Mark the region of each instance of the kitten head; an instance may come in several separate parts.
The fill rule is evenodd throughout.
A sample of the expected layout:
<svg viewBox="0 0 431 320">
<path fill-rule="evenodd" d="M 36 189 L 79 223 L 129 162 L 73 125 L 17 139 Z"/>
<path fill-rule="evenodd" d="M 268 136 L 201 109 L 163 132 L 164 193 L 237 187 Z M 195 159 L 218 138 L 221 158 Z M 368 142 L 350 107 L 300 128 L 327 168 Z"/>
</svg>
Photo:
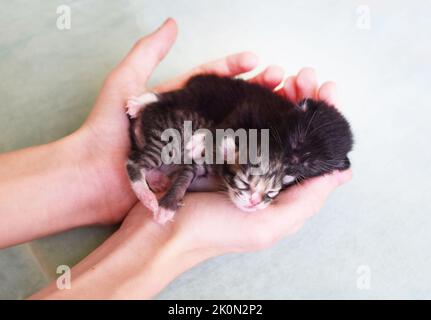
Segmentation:
<svg viewBox="0 0 431 320">
<path fill-rule="evenodd" d="M 285 184 L 310 177 L 317 176 L 337 170 L 343 170 L 350 167 L 350 163 L 347 157 L 348 152 L 351 151 L 353 143 L 352 135 L 349 124 L 342 114 L 333 107 L 328 105 L 322 101 L 315 101 L 310 99 L 306 99 L 299 103 L 289 120 L 286 130 L 286 139 L 284 160 L 286 173 Z"/>
<path fill-rule="evenodd" d="M 241 151 L 248 154 L 249 149 L 245 148 L 240 151 L 237 143 L 230 139 L 226 139 L 220 148 L 225 157 L 228 152 L 233 152 L 235 156 L 232 163 L 225 162 L 220 168 L 220 175 L 225 188 L 227 191 L 232 202 L 239 208 L 244 211 L 253 211 L 266 208 L 278 195 L 283 186 L 284 169 L 283 158 L 283 152 L 279 149 L 276 151 L 271 149 L 271 139 L 269 144 L 270 146 L 267 161 L 263 161 L 258 164 L 254 164 L 249 161 L 240 161 L 241 157 Z M 259 144 L 257 152 L 262 156 L 262 151 Z"/>
<path fill-rule="evenodd" d="M 239 208 L 244 211 L 254 211 L 264 209 L 277 197 L 283 186 L 284 168 L 281 158 L 277 159 L 270 159 L 269 170 L 262 174 L 257 175 L 253 169 L 257 169 L 254 165 L 248 164 L 238 165 L 240 164 L 226 164 L 222 165 L 222 172 L 221 176 L 226 189 L 232 202 Z"/>
<path fill-rule="evenodd" d="M 347 157 L 348 152 L 352 149 L 353 140 L 349 124 L 345 118 L 334 107 L 328 106 L 325 102 L 308 99 L 303 101 L 297 107 L 282 112 L 277 119 L 270 117 L 265 118 L 265 123 L 259 124 L 258 128 L 268 126 L 270 131 L 269 146 L 269 161 L 266 166 L 260 167 L 260 173 L 256 175 L 256 166 L 250 163 L 238 164 L 238 152 L 235 152 L 235 163 L 222 165 L 220 175 L 232 201 L 237 207 L 244 211 L 253 211 L 266 208 L 278 195 L 282 188 L 300 180 L 325 174 L 337 170 L 343 170 L 350 167 L 350 163 Z M 220 149 L 221 153 L 231 152 L 238 149 L 238 145 L 230 139 Z"/>
</svg>

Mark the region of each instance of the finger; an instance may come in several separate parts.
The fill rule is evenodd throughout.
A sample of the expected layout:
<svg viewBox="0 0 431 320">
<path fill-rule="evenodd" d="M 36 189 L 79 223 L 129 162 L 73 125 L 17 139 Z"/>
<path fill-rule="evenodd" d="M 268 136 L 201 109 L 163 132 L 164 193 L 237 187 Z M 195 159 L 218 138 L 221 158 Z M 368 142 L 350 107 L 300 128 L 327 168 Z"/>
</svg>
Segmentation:
<svg viewBox="0 0 431 320">
<path fill-rule="evenodd" d="M 128 77 L 133 77 L 133 81 L 143 89 L 148 79 L 157 65 L 167 54 L 175 41 L 177 33 L 177 27 L 176 23 L 173 19 L 169 18 L 155 31 L 149 35 L 138 40 L 134 46 L 122 61 L 114 72 L 126 72 Z"/>
<path fill-rule="evenodd" d="M 327 103 L 336 107 L 337 108 L 339 108 L 339 100 L 336 85 L 334 82 L 328 81 L 321 85 L 321 86 L 318 92 L 318 99 L 326 101 Z"/>
<path fill-rule="evenodd" d="M 351 179 L 352 175 L 352 170 L 347 170 L 345 171 L 337 171 L 327 175 L 310 179 L 300 184 L 294 186 L 288 189 L 279 196 L 279 202 L 275 206 L 273 214 L 274 223 L 278 224 L 283 229 L 282 232 L 288 232 L 292 227 L 294 225 L 316 213 L 324 204 L 330 193 L 337 187 Z"/>
<path fill-rule="evenodd" d="M 286 98 L 292 102 L 296 102 L 297 100 L 297 95 L 296 80 L 296 76 L 291 76 L 286 79 L 282 88 L 276 92 L 279 93 Z"/>
<path fill-rule="evenodd" d="M 306 98 L 315 98 L 317 91 L 317 78 L 314 69 L 310 68 L 302 68 L 298 74 L 296 79 L 297 97 L 297 101 L 300 101 Z"/>
<path fill-rule="evenodd" d="M 281 67 L 277 66 L 270 66 L 265 69 L 265 70 L 249 80 L 250 82 L 259 84 L 260 85 L 268 88 L 269 89 L 273 90 L 283 81 L 284 75 L 284 71 Z"/>
<path fill-rule="evenodd" d="M 225 57 L 199 66 L 193 69 L 189 72 L 183 75 L 155 87 L 153 90 L 159 92 L 174 90 L 184 86 L 188 79 L 193 76 L 199 74 L 214 74 L 231 77 L 250 71 L 256 67 L 258 62 L 257 56 L 249 52 L 242 52 Z"/>
</svg>

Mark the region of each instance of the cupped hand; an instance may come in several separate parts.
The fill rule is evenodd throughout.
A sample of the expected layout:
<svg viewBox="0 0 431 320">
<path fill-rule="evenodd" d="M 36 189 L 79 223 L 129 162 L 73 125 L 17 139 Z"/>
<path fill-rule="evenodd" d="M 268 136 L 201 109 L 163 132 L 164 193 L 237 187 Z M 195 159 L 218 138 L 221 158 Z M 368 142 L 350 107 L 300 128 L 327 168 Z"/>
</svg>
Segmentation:
<svg viewBox="0 0 431 320">
<path fill-rule="evenodd" d="M 159 29 L 138 41 L 127 55 L 109 75 L 105 81 L 94 107 L 85 123 L 74 135 L 76 143 L 73 144 L 75 152 L 86 154 L 83 161 L 85 168 L 80 171 L 89 176 L 101 200 L 97 202 L 98 207 L 96 211 L 101 213 L 96 221 L 100 223 L 114 223 L 120 221 L 136 202 L 136 198 L 130 187 L 125 168 L 125 164 L 130 147 L 128 130 L 129 122 L 124 109 L 127 100 L 130 96 L 139 95 L 148 90 L 147 83 L 153 71 L 168 52 L 175 40 L 177 32 L 177 27 L 174 20 L 168 19 Z M 186 74 L 165 83 L 151 90 L 160 91 L 167 91 L 181 87 L 187 79 L 194 74 L 215 71 L 223 75 L 232 76 L 249 71 L 255 68 L 257 63 L 256 57 L 250 53 L 239 53 L 198 67 Z"/>
<path fill-rule="evenodd" d="M 264 210 L 250 213 L 243 212 L 234 206 L 226 195 L 219 193 L 188 193 L 184 200 L 185 205 L 178 210 L 173 221 L 159 228 L 160 232 L 167 231 L 181 239 L 183 249 L 188 252 L 199 252 L 206 256 L 211 256 L 231 252 L 251 251 L 268 247 L 284 236 L 295 233 L 309 217 L 318 212 L 331 192 L 337 187 L 351 179 L 352 170 L 346 170 L 307 180 L 282 192 L 274 203 Z M 334 107 L 339 107 L 336 87 L 333 82 L 327 82 L 318 87 L 314 70 L 310 68 L 304 68 L 295 76 L 288 77 L 281 88 L 275 92 L 293 101 L 299 101 L 305 98 L 311 98 L 324 100 Z M 283 79 L 283 70 L 276 66 L 272 66 L 248 81 L 256 82 L 273 90 L 280 85 Z M 123 226 L 155 224 L 146 209 L 137 203 L 125 220 Z M 226 64 L 213 65 L 209 71 L 216 73 L 226 73 Z M 168 89 L 174 88 L 177 84 L 173 83 Z"/>
<path fill-rule="evenodd" d="M 121 63 L 107 77 L 93 110 L 85 123 L 77 133 L 80 148 L 84 147 L 91 158 L 91 168 L 94 180 L 98 182 L 101 197 L 104 197 L 105 210 L 100 210 L 101 214 L 98 221 L 104 223 L 112 223 L 121 220 L 125 214 L 136 202 L 136 198 L 131 190 L 124 166 L 129 149 L 128 120 L 123 108 L 128 97 L 141 94 L 147 90 L 146 84 L 154 69 L 167 53 L 175 41 L 177 30 L 176 23 L 169 18 L 158 30 L 138 41 Z M 185 199 L 186 205 L 178 211 L 174 222 L 164 228 L 175 230 L 188 245 L 190 249 L 218 252 L 252 250 L 268 246 L 285 235 L 295 232 L 309 216 L 318 211 L 331 191 L 337 186 L 350 179 L 351 170 L 322 177 L 315 178 L 289 189 L 279 196 L 278 201 L 265 210 L 250 214 L 242 212 L 231 204 L 225 195 L 214 193 L 189 193 Z M 173 90 L 182 86 L 192 75 L 202 73 L 215 73 L 227 76 L 235 76 L 253 69 L 257 66 L 257 59 L 253 54 L 245 52 L 229 56 L 198 67 L 186 74 L 151 89 L 158 92 Z M 323 99 L 337 106 L 337 97 L 334 83 L 328 82 L 318 88 L 314 70 L 304 69 L 296 76 L 287 78 L 282 88 L 276 92 L 294 101 L 309 97 Z M 272 66 L 250 80 L 272 89 L 278 86 L 283 79 L 284 73 L 280 67 Z M 124 225 L 144 223 L 153 223 L 149 213 L 138 203 L 124 221 Z"/>
</svg>

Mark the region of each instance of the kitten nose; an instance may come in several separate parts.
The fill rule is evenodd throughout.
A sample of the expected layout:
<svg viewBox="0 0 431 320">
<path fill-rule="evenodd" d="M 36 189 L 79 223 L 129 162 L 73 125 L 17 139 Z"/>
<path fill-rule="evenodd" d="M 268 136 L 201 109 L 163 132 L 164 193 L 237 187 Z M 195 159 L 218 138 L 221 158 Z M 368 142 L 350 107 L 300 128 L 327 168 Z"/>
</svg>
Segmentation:
<svg viewBox="0 0 431 320">
<path fill-rule="evenodd" d="M 259 204 L 262 200 L 262 195 L 260 193 L 256 192 L 254 192 L 251 196 L 249 200 L 249 203 L 250 201 L 251 205 L 255 205 Z"/>
</svg>

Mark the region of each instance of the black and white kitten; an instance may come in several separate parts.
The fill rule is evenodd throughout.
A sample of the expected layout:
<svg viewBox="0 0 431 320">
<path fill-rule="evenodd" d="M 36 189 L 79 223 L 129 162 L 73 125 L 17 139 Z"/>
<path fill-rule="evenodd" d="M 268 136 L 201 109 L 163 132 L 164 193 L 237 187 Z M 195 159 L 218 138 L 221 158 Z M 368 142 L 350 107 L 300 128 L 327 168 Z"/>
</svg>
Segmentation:
<svg viewBox="0 0 431 320">
<path fill-rule="evenodd" d="M 219 176 L 233 203 L 242 210 L 249 211 L 266 208 L 284 187 L 307 178 L 322 175 L 335 170 L 349 169 L 350 163 L 347 156 L 353 145 L 352 135 L 349 124 L 339 111 L 323 102 L 307 99 L 297 104 L 286 99 L 263 87 L 242 80 L 212 75 L 199 75 L 190 79 L 183 89 L 156 95 L 149 93 L 128 100 L 127 110 L 130 120 L 131 151 L 127 165 L 127 171 L 134 191 L 141 202 L 152 211 L 156 220 L 162 224 L 172 219 L 188 188 L 194 180 L 211 173 Z M 216 129 L 247 129 L 269 129 L 269 161 L 263 173 L 258 175 L 254 173 L 255 164 L 238 161 L 239 147 L 235 140 L 231 141 L 224 139 L 221 145 L 215 141 L 214 153 L 221 152 L 223 157 L 233 149 L 236 153 L 235 159 L 232 163 L 210 164 L 195 161 L 197 156 L 203 156 L 203 139 L 201 133 L 186 137 L 184 127 L 185 121 L 191 121 L 193 133 L 199 129 L 206 129 L 215 134 Z M 165 129 L 177 129 L 184 143 L 179 151 L 193 160 L 189 163 L 173 164 L 176 170 L 169 180 L 160 170 L 162 164 L 162 150 L 169 142 L 161 138 Z M 152 191 L 157 191 L 168 190 L 158 202 Z"/>
</svg>

